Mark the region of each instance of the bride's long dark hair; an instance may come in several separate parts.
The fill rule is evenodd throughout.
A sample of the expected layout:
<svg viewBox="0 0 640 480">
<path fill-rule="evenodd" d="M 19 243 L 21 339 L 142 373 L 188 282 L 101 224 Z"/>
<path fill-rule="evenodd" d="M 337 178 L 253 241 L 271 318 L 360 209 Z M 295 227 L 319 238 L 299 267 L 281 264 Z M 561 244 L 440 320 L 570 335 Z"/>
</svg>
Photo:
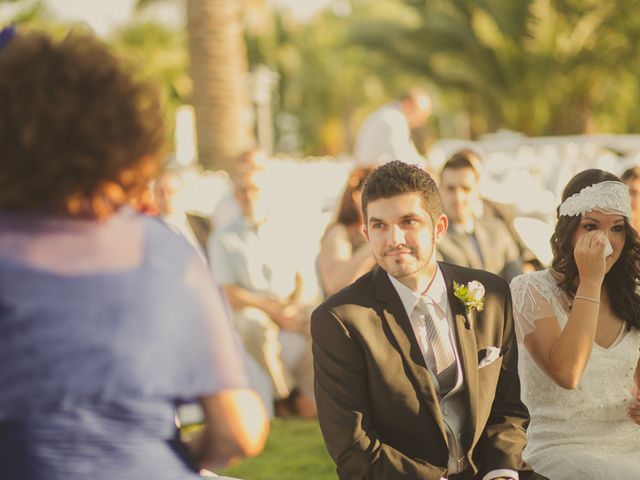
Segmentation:
<svg viewBox="0 0 640 480">
<path fill-rule="evenodd" d="M 614 313 L 625 321 L 628 330 L 632 327 L 640 328 L 640 295 L 636 292 L 640 281 L 640 239 L 626 217 L 624 221 L 625 235 L 625 242 L 619 258 L 605 276 L 604 285 L 608 293 Z M 551 238 L 551 245 L 553 253 L 552 268 L 562 274 L 563 278 L 559 285 L 571 299 L 575 296 L 579 274 L 573 254 L 572 238 L 581 221 L 581 216 L 559 216 L 559 207 L 557 208 L 558 220 L 553 234 Z M 588 169 L 577 174 L 567 184 L 562 195 L 563 202 L 569 197 L 579 192 L 585 187 L 606 181 L 621 181 L 618 177 L 611 173 L 598 169 Z"/>
</svg>

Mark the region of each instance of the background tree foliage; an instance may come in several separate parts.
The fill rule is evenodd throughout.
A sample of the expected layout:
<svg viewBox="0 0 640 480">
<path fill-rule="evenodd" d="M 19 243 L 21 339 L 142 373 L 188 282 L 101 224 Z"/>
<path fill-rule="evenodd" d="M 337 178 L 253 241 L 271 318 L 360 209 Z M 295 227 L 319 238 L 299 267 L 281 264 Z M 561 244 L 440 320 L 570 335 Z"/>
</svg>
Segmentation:
<svg viewBox="0 0 640 480">
<path fill-rule="evenodd" d="M 627 108 L 638 100 L 638 60 L 635 52 L 640 30 L 640 18 L 629 14 L 639 2 L 631 0 L 521 0 L 509 2 L 489 0 L 353 0 L 351 42 L 382 55 L 394 70 L 413 71 L 417 75 L 431 80 L 442 92 L 445 99 L 460 102 L 471 117 L 472 135 L 508 128 L 531 135 L 572 134 L 604 129 L 616 132 L 625 132 L 636 128 L 638 116 Z"/>
<path fill-rule="evenodd" d="M 359 124 L 372 109 L 387 101 L 403 89 L 415 83 L 427 83 L 428 79 L 418 77 L 411 71 L 398 70 L 390 73 L 385 52 L 378 52 L 353 42 L 351 37 L 354 18 L 349 13 L 348 2 L 335 2 L 341 8 L 327 9 L 303 24 L 277 12 L 273 13 L 272 29 L 259 35 L 247 35 L 250 64 L 264 63 L 280 74 L 280 82 L 275 101 L 275 111 L 289 113 L 299 120 L 300 154 L 313 155 L 348 153 L 353 145 Z"/>
<path fill-rule="evenodd" d="M 477 136 L 504 128 L 535 136 L 593 132 L 632 133 L 640 130 L 640 117 L 635 106 L 640 102 L 640 61 L 635 51 L 640 39 L 640 16 L 634 15 L 640 0 L 423 0 L 334 0 L 331 7 L 302 23 L 268 6 L 266 0 L 244 0 L 246 50 L 236 44 L 233 55 L 244 57 L 249 69 L 264 63 L 279 74 L 279 86 L 272 102 L 277 136 L 290 135 L 291 118 L 297 125 L 297 154 L 314 155 L 349 153 L 358 127 L 365 115 L 413 83 L 429 87 L 435 99 L 435 113 L 431 128 L 439 136 Z M 188 66 L 186 22 L 177 30 L 135 16 L 130 24 L 116 31 L 109 40 L 119 49 L 141 59 L 146 73 L 160 81 L 170 117 L 178 104 L 195 101 Z M 17 17 L 18 22 L 59 31 L 69 28 L 47 15 L 46 2 L 33 0 L 0 0 L 0 2 L 24 5 Z M 234 84 L 247 88 L 246 76 L 211 60 L 220 74 Z M 248 14 L 263 16 L 261 29 L 249 27 Z M 160 0 L 139 0 L 140 5 L 152 5 Z M 163 0 L 184 5 L 186 13 L 187 0 Z M 292 148 L 290 143 L 275 141 L 282 148 Z"/>
<path fill-rule="evenodd" d="M 116 30 L 110 40 L 113 46 L 124 55 L 128 57 L 139 66 L 141 75 L 154 81 L 159 87 L 163 100 L 167 120 L 172 131 L 174 125 L 175 114 L 178 107 L 189 102 L 192 89 L 191 77 L 188 73 L 188 56 L 186 46 L 186 35 L 184 31 L 173 29 L 154 21 L 136 19 L 128 24 Z"/>
</svg>

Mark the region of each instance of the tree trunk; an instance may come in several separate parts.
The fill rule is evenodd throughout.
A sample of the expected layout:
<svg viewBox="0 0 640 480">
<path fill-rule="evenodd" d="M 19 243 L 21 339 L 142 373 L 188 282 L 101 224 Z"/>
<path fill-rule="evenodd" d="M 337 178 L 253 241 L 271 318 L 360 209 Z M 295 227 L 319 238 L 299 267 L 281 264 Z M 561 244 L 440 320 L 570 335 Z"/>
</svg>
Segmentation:
<svg viewBox="0 0 640 480">
<path fill-rule="evenodd" d="M 240 152 L 251 144 L 253 137 L 251 125 L 252 116 L 248 96 L 248 71 L 246 51 L 243 34 L 242 13 L 242 0 L 187 0 L 187 27 L 193 89 L 192 102 L 195 110 L 199 160 L 206 168 L 230 170 L 234 160 Z"/>
</svg>

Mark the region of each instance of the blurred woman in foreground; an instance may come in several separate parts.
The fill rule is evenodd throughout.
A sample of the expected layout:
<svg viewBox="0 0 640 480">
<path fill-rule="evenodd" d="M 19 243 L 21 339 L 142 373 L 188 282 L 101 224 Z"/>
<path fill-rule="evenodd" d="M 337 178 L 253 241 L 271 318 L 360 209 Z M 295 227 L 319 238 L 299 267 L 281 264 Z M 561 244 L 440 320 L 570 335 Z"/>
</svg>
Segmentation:
<svg viewBox="0 0 640 480">
<path fill-rule="evenodd" d="M 268 429 L 263 405 L 256 394 L 247 388 L 248 381 L 235 336 L 204 262 L 188 243 L 159 220 L 135 213 L 127 207 L 156 173 L 164 139 L 164 127 L 155 91 L 135 79 L 122 63 L 91 35 L 73 33 L 57 42 L 40 33 L 17 34 L 5 31 L 0 52 L 0 274 L 0 468 L 4 480 L 62 480 L 134 478 L 165 479 L 198 478 L 198 467 L 217 468 L 236 458 L 260 452 Z M 175 405 L 198 397 L 206 417 L 206 427 L 188 451 L 180 440 L 174 421 Z"/>
</svg>

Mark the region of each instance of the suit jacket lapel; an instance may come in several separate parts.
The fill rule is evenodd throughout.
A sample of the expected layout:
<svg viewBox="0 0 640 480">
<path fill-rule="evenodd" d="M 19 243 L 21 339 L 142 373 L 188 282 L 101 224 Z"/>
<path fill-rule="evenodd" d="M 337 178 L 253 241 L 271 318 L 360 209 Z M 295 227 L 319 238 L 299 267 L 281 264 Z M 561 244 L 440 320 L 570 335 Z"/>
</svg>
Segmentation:
<svg viewBox="0 0 640 480">
<path fill-rule="evenodd" d="M 464 305 L 454 294 L 452 272 L 448 265 L 444 264 L 440 264 L 446 284 L 449 306 L 453 315 L 459 354 L 460 354 L 466 387 L 466 393 L 469 406 L 469 424 L 474 426 L 474 437 L 478 431 L 476 423 L 478 418 L 478 405 L 477 403 L 478 397 L 479 382 L 477 364 L 477 345 L 474 331 L 476 316 L 474 312 L 467 318 Z"/>
<path fill-rule="evenodd" d="M 448 446 L 445 426 L 442 418 L 442 414 L 434 385 L 420 349 L 409 319 L 400 298 L 384 270 L 377 266 L 373 275 L 374 290 L 377 298 L 383 305 L 383 316 L 395 340 L 413 378 L 410 379 L 424 400 L 425 404 L 437 422 L 444 441 Z"/>
</svg>

